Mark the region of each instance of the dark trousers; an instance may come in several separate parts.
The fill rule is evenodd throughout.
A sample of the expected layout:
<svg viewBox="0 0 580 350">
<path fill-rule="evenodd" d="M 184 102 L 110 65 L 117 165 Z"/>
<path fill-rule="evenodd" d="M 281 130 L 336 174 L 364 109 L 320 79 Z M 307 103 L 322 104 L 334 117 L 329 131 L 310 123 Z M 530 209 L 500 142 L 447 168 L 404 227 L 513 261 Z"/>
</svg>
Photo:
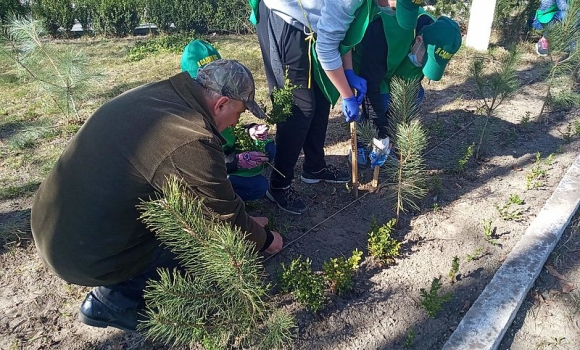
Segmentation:
<svg viewBox="0 0 580 350">
<path fill-rule="evenodd" d="M 158 246 L 153 255 L 148 267 L 139 274 L 125 281 L 119 283 L 106 286 L 101 286 L 94 288 L 92 292 L 96 298 L 108 307 L 117 312 L 121 312 L 132 309 L 142 309 L 145 305 L 143 296 L 145 287 L 148 280 L 159 280 L 158 268 L 169 268 L 167 269 L 179 268 L 175 255 L 165 248 Z"/>
<path fill-rule="evenodd" d="M 308 82 L 311 69 L 308 54 L 309 45 L 302 30 L 289 25 L 281 18 L 269 10 L 262 0 L 259 10 L 260 18 L 256 28 L 264 63 L 266 76 L 271 94 L 273 88 L 280 88 L 284 86 L 286 72 L 290 82 L 298 86 L 293 92 L 294 102 L 291 116 L 285 121 L 277 124 L 276 135 L 277 154 L 275 158 L 274 165 L 284 176 L 275 171 L 271 173 L 271 187 L 276 188 L 282 188 L 290 185 L 294 175 L 294 169 L 301 151 L 304 150 L 304 157 L 303 170 L 309 172 L 317 172 L 326 166 L 324 155 L 324 145 L 330 109 L 330 105 L 312 76 L 310 89 L 308 89 Z"/>
</svg>

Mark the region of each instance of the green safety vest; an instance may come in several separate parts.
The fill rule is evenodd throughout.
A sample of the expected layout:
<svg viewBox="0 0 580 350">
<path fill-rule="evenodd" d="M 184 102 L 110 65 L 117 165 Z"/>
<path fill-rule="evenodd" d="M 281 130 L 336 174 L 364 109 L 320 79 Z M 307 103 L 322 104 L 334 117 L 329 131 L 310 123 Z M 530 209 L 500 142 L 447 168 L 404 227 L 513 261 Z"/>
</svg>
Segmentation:
<svg viewBox="0 0 580 350">
<path fill-rule="evenodd" d="M 540 10 L 539 8 L 536 12 L 536 18 L 540 23 L 545 24 L 550 23 L 555 15 L 559 10 L 557 4 L 555 4 L 545 10 Z M 568 4 L 570 1 L 568 0 Z"/>
<path fill-rule="evenodd" d="M 422 68 L 414 66 L 407 57 L 416 34 L 414 29 L 408 30 L 404 29 L 399 25 L 395 16 L 380 11 L 374 18 L 380 17 L 382 21 L 384 31 L 388 46 L 387 61 L 387 70 L 381 82 L 380 91 L 382 94 L 390 92 L 390 82 L 394 76 L 402 77 L 407 80 L 413 80 L 422 77 Z M 360 44 L 353 50 L 353 61 L 355 72 L 358 72 L 362 59 L 362 44 Z M 419 10 L 419 16 L 423 15 L 427 15 L 431 17 L 435 20 L 431 15 L 421 8 Z"/>
<path fill-rule="evenodd" d="M 355 11 L 355 17 L 339 46 L 339 51 L 342 56 L 358 44 L 359 44 L 363 37 L 371 18 L 379 12 L 378 7 L 374 5 L 373 0 L 367 0 Z M 339 92 L 329 79 L 320 65 L 316 52 L 316 43 L 310 45 L 312 63 L 312 74 L 316 82 L 319 86 L 327 99 L 334 106 L 340 96 Z M 252 11 L 250 16 L 250 20 L 255 26 L 258 22 L 259 16 L 258 9 L 260 0 L 248 0 Z"/>
</svg>

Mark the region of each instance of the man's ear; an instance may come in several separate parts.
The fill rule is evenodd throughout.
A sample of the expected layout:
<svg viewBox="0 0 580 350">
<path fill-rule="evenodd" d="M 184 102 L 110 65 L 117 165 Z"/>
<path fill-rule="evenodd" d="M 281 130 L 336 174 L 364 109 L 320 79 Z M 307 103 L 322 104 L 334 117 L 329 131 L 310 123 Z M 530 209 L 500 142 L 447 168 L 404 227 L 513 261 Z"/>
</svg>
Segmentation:
<svg viewBox="0 0 580 350">
<path fill-rule="evenodd" d="M 217 99 L 216 103 L 215 103 L 213 108 L 214 116 L 220 115 L 221 113 L 225 107 L 225 106 L 229 101 L 230 100 L 229 97 L 225 96 L 221 96 L 221 97 Z"/>
</svg>

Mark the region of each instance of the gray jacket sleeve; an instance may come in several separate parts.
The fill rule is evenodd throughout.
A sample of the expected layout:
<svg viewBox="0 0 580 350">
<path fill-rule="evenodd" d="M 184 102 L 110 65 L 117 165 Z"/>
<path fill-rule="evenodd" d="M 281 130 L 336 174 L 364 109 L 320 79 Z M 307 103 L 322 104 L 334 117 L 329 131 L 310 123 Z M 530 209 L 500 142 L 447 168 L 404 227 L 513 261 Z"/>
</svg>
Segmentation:
<svg viewBox="0 0 580 350">
<path fill-rule="evenodd" d="M 341 56 L 338 49 L 340 43 L 345 37 L 346 33 L 355 17 L 354 13 L 366 0 L 326 0 L 321 10 L 320 18 L 317 24 L 317 40 L 316 49 L 319 61 L 324 70 L 334 70 L 340 68 L 342 64 Z"/>
</svg>

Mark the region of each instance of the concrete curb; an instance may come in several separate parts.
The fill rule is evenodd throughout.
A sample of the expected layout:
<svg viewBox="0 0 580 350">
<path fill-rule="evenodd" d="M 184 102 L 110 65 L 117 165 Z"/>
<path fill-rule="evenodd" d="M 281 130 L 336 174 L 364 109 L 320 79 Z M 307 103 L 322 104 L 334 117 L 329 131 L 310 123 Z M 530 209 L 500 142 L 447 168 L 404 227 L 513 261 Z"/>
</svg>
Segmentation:
<svg viewBox="0 0 580 350">
<path fill-rule="evenodd" d="M 499 345 L 505 333 L 510 326 L 518 310 L 542 269 L 544 264 L 578 208 L 580 201 L 580 155 L 574 161 L 547 202 L 503 263 L 482 293 L 474 303 L 443 347 L 443 350 L 460 350 L 468 349 L 473 350 L 496 349 Z"/>
</svg>

